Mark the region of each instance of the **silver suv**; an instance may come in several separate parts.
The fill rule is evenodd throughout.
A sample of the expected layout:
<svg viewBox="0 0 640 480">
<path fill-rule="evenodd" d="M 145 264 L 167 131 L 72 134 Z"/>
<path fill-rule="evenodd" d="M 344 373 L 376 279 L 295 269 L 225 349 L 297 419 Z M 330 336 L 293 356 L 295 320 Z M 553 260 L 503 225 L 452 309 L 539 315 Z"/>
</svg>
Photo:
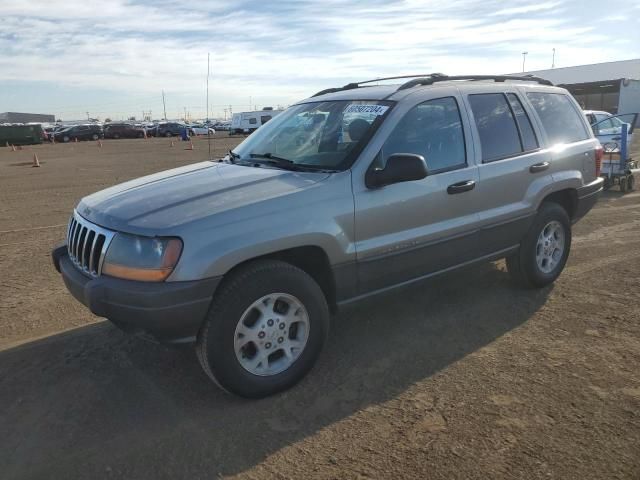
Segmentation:
<svg viewBox="0 0 640 480">
<path fill-rule="evenodd" d="M 71 293 L 89 309 L 127 331 L 147 334 L 162 342 L 193 342 L 204 371 L 221 387 L 244 397 L 262 397 L 286 389 L 302 378 L 314 364 L 327 337 L 330 316 L 338 307 L 475 262 L 506 258 L 509 272 L 519 284 L 539 288 L 554 282 L 565 266 L 571 245 L 571 225 L 592 209 L 603 186 L 598 167 L 603 152 L 575 101 L 567 91 L 539 78 L 486 76 L 452 77 L 435 74 L 414 78 L 400 85 L 372 85 L 371 81 L 325 90 L 291 107 L 254 133 L 223 159 L 203 162 L 130 181 L 82 198 L 72 215 L 65 244 L 53 250 L 54 263 Z"/>
</svg>

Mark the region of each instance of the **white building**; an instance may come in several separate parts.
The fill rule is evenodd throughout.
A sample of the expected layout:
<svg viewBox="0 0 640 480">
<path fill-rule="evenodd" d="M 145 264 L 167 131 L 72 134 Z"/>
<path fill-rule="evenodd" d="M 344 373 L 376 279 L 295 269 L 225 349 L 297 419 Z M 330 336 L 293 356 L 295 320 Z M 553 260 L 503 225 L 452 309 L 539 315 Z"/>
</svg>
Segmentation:
<svg viewBox="0 0 640 480">
<path fill-rule="evenodd" d="M 556 85 L 566 88 L 571 92 L 584 109 L 597 110 L 602 110 L 617 114 L 636 113 L 640 112 L 640 59 L 635 59 L 577 66 L 525 72 L 551 81 Z"/>
</svg>

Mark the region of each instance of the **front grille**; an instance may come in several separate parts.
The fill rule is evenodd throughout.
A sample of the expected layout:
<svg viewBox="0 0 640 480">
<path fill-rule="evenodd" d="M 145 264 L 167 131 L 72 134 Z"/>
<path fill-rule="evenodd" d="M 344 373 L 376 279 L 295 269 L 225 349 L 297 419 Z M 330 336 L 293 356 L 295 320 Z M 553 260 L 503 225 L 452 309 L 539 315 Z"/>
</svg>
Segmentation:
<svg viewBox="0 0 640 480">
<path fill-rule="evenodd" d="M 115 233 L 88 222 L 74 211 L 68 227 L 67 240 L 67 246 L 69 257 L 75 265 L 85 273 L 93 277 L 97 277 L 101 274 L 102 266 L 107 249 Z"/>
</svg>

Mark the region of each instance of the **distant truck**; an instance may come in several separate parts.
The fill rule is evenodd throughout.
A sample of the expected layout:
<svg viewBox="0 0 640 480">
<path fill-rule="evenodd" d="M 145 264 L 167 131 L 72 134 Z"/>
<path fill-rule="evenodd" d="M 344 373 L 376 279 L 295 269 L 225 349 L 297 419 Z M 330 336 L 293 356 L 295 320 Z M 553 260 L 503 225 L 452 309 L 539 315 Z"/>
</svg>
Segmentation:
<svg viewBox="0 0 640 480">
<path fill-rule="evenodd" d="M 229 132 L 230 135 L 236 134 L 251 133 L 266 123 L 274 117 L 282 112 L 284 110 L 274 110 L 270 107 L 267 107 L 262 110 L 237 113 L 233 114 L 231 125 Z"/>
</svg>

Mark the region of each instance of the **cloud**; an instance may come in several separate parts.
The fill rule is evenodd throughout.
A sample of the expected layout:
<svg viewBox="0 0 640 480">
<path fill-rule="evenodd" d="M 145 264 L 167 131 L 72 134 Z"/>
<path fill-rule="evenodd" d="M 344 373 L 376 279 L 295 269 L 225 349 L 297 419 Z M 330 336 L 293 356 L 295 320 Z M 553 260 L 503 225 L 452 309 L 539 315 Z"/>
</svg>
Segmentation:
<svg viewBox="0 0 640 480">
<path fill-rule="evenodd" d="M 203 115 L 207 52 L 211 52 L 210 105 L 220 114 L 224 105 L 233 104 L 240 108 L 249 107 L 249 97 L 259 105 L 289 104 L 320 89 L 355 80 L 408 73 L 499 73 L 519 70 L 522 50 L 528 51 L 527 67 L 533 69 L 549 67 L 552 47 L 557 49 L 556 63 L 563 66 L 616 59 L 640 55 L 640 38 L 631 18 L 619 23 L 616 45 L 608 41 L 609 35 L 593 20 L 610 9 L 596 0 L 534 3 L 520 0 L 511 1 L 507 9 L 500 0 L 371 0 L 359 3 L 345 0 L 256 2 L 246 0 L 183 3 L 175 0 L 133 1 L 30 0 L 29 2 L 0 2 L 0 110 L 48 109 L 69 116 L 90 109 L 105 115 L 133 113 L 152 108 L 159 113 L 161 89 L 166 91 L 173 113 L 186 107 Z M 56 95 L 42 95 L 36 88 L 44 88 Z"/>
</svg>

